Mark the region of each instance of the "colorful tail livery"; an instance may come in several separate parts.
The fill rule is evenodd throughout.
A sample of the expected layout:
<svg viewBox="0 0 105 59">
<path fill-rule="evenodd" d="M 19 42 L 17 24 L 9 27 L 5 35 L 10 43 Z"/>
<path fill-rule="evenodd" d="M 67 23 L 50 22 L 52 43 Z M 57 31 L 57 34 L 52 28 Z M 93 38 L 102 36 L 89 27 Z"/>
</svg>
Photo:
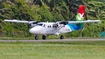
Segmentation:
<svg viewBox="0 0 105 59">
<path fill-rule="evenodd" d="M 76 16 L 76 21 L 79 22 L 83 21 L 84 19 L 85 6 L 84 5 L 80 5 L 78 11 L 77 15 Z M 74 24 L 69 23 L 68 25 L 71 29 L 73 31 L 78 30 L 82 28 L 83 28 L 83 25 L 85 24 L 81 23 L 76 23 L 78 24 L 74 23 Z"/>
<path fill-rule="evenodd" d="M 78 10 L 78 14 L 76 16 L 76 21 L 83 21 L 84 19 L 85 6 L 84 5 L 80 5 Z"/>
</svg>

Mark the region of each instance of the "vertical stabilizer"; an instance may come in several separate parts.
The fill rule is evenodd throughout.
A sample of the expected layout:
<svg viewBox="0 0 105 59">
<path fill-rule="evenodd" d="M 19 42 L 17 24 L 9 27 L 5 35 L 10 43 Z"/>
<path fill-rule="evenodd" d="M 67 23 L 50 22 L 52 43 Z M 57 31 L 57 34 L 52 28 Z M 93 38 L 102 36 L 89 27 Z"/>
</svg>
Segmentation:
<svg viewBox="0 0 105 59">
<path fill-rule="evenodd" d="M 76 21 L 80 21 L 84 20 L 84 18 L 85 6 L 84 5 L 80 5 L 78 11 L 77 15 L 76 16 Z"/>
</svg>

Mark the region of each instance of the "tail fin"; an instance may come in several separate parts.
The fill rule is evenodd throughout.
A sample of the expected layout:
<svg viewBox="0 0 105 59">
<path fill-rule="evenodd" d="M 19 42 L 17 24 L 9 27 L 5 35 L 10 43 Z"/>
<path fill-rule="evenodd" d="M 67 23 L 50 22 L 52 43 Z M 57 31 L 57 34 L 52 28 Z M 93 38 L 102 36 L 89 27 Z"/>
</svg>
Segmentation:
<svg viewBox="0 0 105 59">
<path fill-rule="evenodd" d="M 84 18 L 85 6 L 84 5 L 80 5 L 78 10 L 78 14 L 76 16 L 76 21 L 80 21 L 84 20 Z"/>
</svg>

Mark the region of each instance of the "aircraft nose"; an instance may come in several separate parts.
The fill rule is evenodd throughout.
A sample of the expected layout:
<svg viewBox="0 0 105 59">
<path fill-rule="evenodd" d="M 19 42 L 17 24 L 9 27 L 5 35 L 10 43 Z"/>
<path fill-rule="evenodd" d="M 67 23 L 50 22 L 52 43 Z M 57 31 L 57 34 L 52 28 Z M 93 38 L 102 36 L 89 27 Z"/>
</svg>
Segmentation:
<svg viewBox="0 0 105 59">
<path fill-rule="evenodd" d="M 28 31 L 33 34 L 37 34 L 38 33 L 38 29 L 36 28 L 32 28 Z"/>
</svg>

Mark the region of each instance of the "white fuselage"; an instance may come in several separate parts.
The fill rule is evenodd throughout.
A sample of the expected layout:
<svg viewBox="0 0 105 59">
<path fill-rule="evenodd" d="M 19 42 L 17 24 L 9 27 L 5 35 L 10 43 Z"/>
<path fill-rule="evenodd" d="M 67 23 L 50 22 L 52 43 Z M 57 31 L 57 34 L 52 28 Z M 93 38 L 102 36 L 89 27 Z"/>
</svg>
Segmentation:
<svg viewBox="0 0 105 59">
<path fill-rule="evenodd" d="M 66 25 L 53 23 L 49 23 L 45 22 L 47 23 L 40 23 L 35 26 L 29 30 L 30 33 L 35 34 L 48 35 L 53 34 L 58 35 L 64 33 L 71 32 L 72 31 L 70 27 Z"/>
</svg>

